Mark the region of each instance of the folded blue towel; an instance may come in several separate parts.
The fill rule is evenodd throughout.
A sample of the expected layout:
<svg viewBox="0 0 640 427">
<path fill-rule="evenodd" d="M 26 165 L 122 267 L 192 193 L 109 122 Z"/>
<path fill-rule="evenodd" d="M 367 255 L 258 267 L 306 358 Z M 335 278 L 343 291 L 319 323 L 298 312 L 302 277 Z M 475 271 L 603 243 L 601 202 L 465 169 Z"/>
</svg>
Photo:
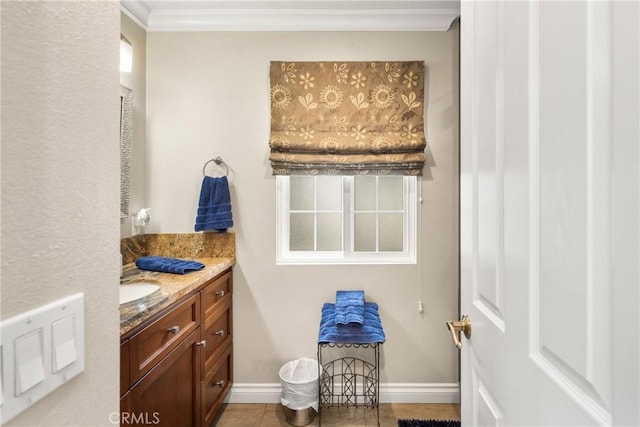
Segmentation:
<svg viewBox="0 0 640 427">
<path fill-rule="evenodd" d="M 199 231 L 214 230 L 224 232 L 233 225 L 232 213 L 230 199 L 229 184 L 226 176 L 220 177 L 213 177 L 205 176 L 203 179 L 199 199 L 199 204 L 195 224 L 195 231 Z"/>
<path fill-rule="evenodd" d="M 378 312 L 378 304 L 374 302 L 365 301 L 364 306 L 364 314 L 368 313 L 377 314 Z M 331 303 L 325 303 L 323 306 L 322 311 L 324 314 L 325 310 L 328 312 L 333 312 L 335 315 L 335 308 L 336 308 L 335 304 Z"/>
<path fill-rule="evenodd" d="M 386 338 L 379 315 L 377 304 L 366 302 L 365 307 L 364 320 L 361 326 L 336 325 L 335 320 L 335 315 L 336 305 L 329 303 L 325 303 L 322 308 L 322 313 L 318 339 L 318 343 L 340 343 L 357 344 L 384 343 Z"/>
<path fill-rule="evenodd" d="M 338 290 L 336 293 L 336 306 L 345 305 L 351 305 L 355 304 L 360 305 L 364 305 L 365 294 L 363 290 L 352 290 L 346 291 L 342 290 Z"/>
<path fill-rule="evenodd" d="M 329 326 L 334 325 L 343 328 L 356 328 L 363 325 L 352 323 L 346 325 L 338 325 L 335 320 L 336 318 L 336 306 L 331 303 L 325 303 L 322 310 L 321 328 L 325 323 Z M 363 323 L 369 326 L 376 325 L 381 325 L 378 310 L 377 304 L 372 302 L 365 302 L 365 310 L 363 316 Z"/>
<path fill-rule="evenodd" d="M 348 291 L 344 291 L 340 290 L 336 291 L 335 314 L 335 321 L 337 325 L 363 325 L 364 319 L 364 290 Z"/>
<path fill-rule="evenodd" d="M 178 274 L 184 274 L 202 269 L 206 266 L 200 262 L 155 256 L 147 256 L 136 259 L 135 263 L 138 268 L 144 270 L 154 271 Z"/>
</svg>

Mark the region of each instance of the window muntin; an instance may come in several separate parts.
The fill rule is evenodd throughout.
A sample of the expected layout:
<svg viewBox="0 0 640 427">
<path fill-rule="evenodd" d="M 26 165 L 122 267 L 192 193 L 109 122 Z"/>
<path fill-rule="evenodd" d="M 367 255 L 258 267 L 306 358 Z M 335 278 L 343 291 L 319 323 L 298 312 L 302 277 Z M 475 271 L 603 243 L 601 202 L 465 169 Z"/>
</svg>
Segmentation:
<svg viewBox="0 0 640 427">
<path fill-rule="evenodd" d="M 285 264 L 398 263 L 415 263 L 416 209 L 416 177 L 390 176 L 294 176 L 277 176 L 277 225 L 278 233 L 277 264 Z"/>
</svg>

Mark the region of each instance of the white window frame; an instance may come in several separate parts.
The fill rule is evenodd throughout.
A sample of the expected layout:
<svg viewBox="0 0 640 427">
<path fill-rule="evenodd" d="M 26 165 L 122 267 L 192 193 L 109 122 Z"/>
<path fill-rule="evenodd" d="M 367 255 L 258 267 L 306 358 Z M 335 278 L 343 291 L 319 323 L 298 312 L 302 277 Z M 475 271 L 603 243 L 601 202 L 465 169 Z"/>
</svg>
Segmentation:
<svg viewBox="0 0 640 427">
<path fill-rule="evenodd" d="M 408 197 L 404 197 L 403 244 L 404 251 L 387 252 L 383 251 L 371 252 L 355 252 L 353 248 L 354 242 L 350 235 L 354 219 L 353 204 L 353 179 L 347 179 L 347 185 L 342 186 L 345 190 L 343 196 L 343 251 L 289 251 L 290 186 L 288 176 L 276 176 L 276 265 L 361 264 L 416 264 L 416 244 L 418 228 L 417 223 L 417 177 L 403 177 L 403 191 Z"/>
</svg>

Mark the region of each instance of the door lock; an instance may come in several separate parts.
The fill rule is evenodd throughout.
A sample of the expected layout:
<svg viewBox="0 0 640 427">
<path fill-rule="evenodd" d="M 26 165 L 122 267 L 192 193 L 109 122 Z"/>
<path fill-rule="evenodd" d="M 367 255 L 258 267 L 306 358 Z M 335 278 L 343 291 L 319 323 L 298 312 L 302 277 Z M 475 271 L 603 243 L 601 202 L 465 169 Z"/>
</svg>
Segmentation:
<svg viewBox="0 0 640 427">
<path fill-rule="evenodd" d="M 460 340 L 460 332 L 463 332 L 466 338 L 470 338 L 472 330 L 470 318 L 466 314 L 461 317 L 460 321 L 451 321 L 445 322 L 450 332 L 455 345 L 458 349 L 462 349 L 462 343 Z"/>
</svg>

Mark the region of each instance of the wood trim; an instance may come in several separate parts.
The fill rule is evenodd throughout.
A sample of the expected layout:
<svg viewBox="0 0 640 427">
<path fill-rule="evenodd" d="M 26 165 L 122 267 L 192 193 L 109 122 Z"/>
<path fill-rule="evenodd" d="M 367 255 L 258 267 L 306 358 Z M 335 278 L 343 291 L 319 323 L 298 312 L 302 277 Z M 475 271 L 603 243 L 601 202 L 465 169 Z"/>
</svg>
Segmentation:
<svg viewBox="0 0 640 427">
<path fill-rule="evenodd" d="M 182 300 L 177 304 L 163 311 L 163 315 L 152 322 L 129 340 L 130 362 L 130 375 L 129 382 L 131 386 L 157 364 L 187 336 L 200 325 L 200 303 L 199 294 L 194 294 Z M 179 331 L 174 334 L 167 331 L 174 326 L 179 326 Z"/>
</svg>

